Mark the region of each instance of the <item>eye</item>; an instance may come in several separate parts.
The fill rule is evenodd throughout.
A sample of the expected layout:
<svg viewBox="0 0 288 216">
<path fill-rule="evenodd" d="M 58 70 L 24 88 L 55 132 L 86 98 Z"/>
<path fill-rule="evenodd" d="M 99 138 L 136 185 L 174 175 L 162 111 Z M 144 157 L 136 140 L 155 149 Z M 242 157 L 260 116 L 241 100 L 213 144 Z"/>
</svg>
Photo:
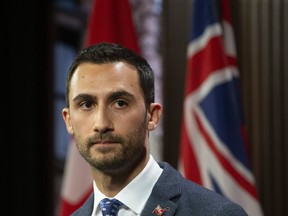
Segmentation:
<svg viewBox="0 0 288 216">
<path fill-rule="evenodd" d="M 90 101 L 84 101 L 80 103 L 80 108 L 85 109 L 91 109 L 91 108 L 93 105 L 94 104 Z"/>
<path fill-rule="evenodd" d="M 113 104 L 114 107 L 117 108 L 123 108 L 127 107 L 128 103 L 124 100 L 122 99 L 118 99 L 120 100 L 116 100 Z"/>
</svg>

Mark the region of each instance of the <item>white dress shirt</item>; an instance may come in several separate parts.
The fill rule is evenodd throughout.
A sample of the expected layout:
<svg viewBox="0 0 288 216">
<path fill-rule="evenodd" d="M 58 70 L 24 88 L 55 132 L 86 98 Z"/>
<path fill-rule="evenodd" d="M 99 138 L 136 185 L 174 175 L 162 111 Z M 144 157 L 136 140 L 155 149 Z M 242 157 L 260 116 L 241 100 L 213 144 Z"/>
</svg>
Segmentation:
<svg viewBox="0 0 288 216">
<path fill-rule="evenodd" d="M 149 160 L 147 164 L 142 171 L 124 188 L 114 197 L 123 203 L 124 205 L 120 206 L 120 209 L 117 216 L 139 216 L 145 205 L 151 193 L 154 186 L 161 174 L 163 170 L 154 159 L 151 153 Z M 94 204 L 93 211 L 91 216 L 102 216 L 101 210 L 99 206 L 99 202 L 106 197 L 103 193 L 101 193 L 97 187 L 95 182 L 93 180 L 94 200 Z M 107 198 L 112 198 L 111 196 Z"/>
</svg>

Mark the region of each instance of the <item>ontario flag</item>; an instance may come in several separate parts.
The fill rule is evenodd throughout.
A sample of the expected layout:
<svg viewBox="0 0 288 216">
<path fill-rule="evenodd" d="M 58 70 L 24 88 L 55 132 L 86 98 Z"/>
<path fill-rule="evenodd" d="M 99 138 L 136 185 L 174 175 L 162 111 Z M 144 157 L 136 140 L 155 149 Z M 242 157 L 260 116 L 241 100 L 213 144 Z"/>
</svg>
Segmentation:
<svg viewBox="0 0 288 216">
<path fill-rule="evenodd" d="M 83 44 L 84 47 L 101 42 L 110 42 L 119 43 L 133 50 L 138 53 L 139 49 L 137 39 L 137 34 L 135 29 L 131 11 L 129 0 L 92 0 L 91 10 L 88 19 L 88 23 Z M 93 190 L 93 184 L 91 171 L 88 164 L 80 155 L 74 141 L 73 136 L 68 148 L 67 157 L 65 164 L 63 177 L 60 194 L 60 200 L 58 208 L 58 216 L 69 216 L 84 203 Z"/>
<path fill-rule="evenodd" d="M 254 177 L 250 166 L 248 154 L 248 147 L 245 133 L 241 100 L 239 73 L 237 63 L 237 59 L 229 1 L 227 0 L 194 0 L 193 4 L 191 36 L 187 49 L 187 64 L 186 83 L 183 108 L 182 127 L 180 138 L 179 163 L 179 171 L 187 178 L 203 186 L 219 193 L 242 206 L 249 215 L 258 216 L 263 215 L 261 206 L 258 197 Z"/>
</svg>

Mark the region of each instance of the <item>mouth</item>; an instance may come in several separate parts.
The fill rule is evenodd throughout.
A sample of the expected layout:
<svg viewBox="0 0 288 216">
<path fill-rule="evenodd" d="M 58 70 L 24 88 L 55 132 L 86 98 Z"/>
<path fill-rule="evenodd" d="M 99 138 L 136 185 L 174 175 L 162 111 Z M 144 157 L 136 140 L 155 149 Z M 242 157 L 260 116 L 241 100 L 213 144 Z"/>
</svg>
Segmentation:
<svg viewBox="0 0 288 216">
<path fill-rule="evenodd" d="M 109 135 L 103 134 L 105 135 L 100 135 L 96 137 L 92 137 L 88 139 L 88 145 L 91 146 L 100 146 L 98 147 L 103 146 L 103 147 L 114 146 L 116 144 L 120 144 L 122 143 L 122 139 L 119 137 L 114 137 L 111 135 L 107 136 Z"/>
<path fill-rule="evenodd" d="M 106 140 L 99 140 L 97 141 L 92 143 L 91 148 L 92 149 L 93 149 L 98 152 L 105 153 L 111 152 L 113 148 L 113 152 L 114 150 L 114 149 L 118 148 L 118 147 L 120 143 L 118 142 Z"/>
<path fill-rule="evenodd" d="M 109 140 L 97 140 L 99 141 L 95 141 L 94 144 L 95 145 L 106 145 L 119 144 L 118 142 Z"/>
</svg>

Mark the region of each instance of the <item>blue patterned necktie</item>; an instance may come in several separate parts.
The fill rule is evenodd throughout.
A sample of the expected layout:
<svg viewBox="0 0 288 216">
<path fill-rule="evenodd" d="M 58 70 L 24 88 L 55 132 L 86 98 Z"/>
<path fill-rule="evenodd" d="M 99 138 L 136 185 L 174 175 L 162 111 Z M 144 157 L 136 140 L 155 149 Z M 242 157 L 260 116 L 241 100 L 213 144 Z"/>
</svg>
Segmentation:
<svg viewBox="0 0 288 216">
<path fill-rule="evenodd" d="M 105 198 L 100 201 L 100 205 L 102 212 L 103 216 L 117 216 L 118 214 L 119 208 L 122 204 L 119 200 L 115 199 L 111 199 Z"/>
</svg>

